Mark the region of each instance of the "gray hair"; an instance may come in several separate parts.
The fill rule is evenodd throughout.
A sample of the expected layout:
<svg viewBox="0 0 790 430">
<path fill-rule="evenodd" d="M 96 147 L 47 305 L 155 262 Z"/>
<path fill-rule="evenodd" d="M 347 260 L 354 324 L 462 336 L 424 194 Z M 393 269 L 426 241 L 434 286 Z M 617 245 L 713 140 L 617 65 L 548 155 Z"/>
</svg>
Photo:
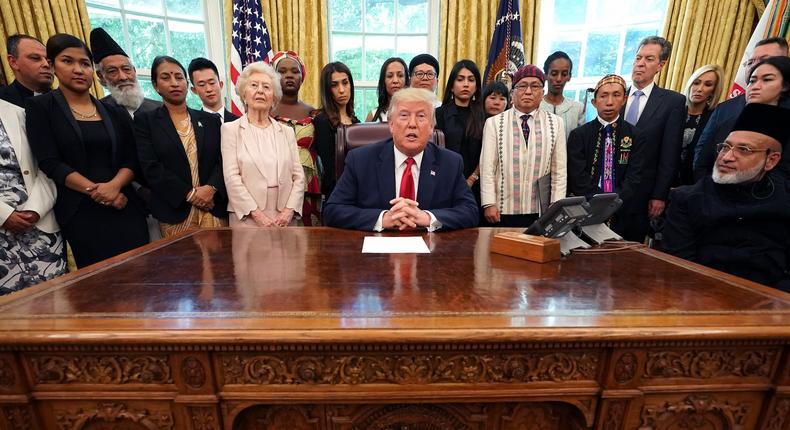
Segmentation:
<svg viewBox="0 0 790 430">
<path fill-rule="evenodd" d="M 277 105 L 282 98 L 283 94 L 280 79 L 280 74 L 276 72 L 272 66 L 261 61 L 247 65 L 243 70 L 237 80 L 236 88 L 236 92 L 243 102 L 243 95 L 247 87 L 249 77 L 254 74 L 259 73 L 266 75 L 271 78 L 274 91 L 274 101 L 272 108 Z"/>
<path fill-rule="evenodd" d="M 717 82 L 710 100 L 706 103 L 709 109 L 713 109 L 718 105 L 723 88 L 723 71 L 720 66 L 713 64 L 709 64 L 701 67 L 694 71 L 685 84 L 682 94 L 686 97 L 686 105 L 689 106 L 691 98 L 691 88 L 694 82 L 704 74 L 708 72 L 714 72 L 717 78 Z"/>
<path fill-rule="evenodd" d="M 672 49 L 672 45 L 669 41 L 662 37 L 658 36 L 650 36 L 641 40 L 637 50 L 641 48 L 642 46 L 650 44 L 655 44 L 661 46 L 661 51 L 659 57 L 659 61 L 663 62 L 668 60 L 671 54 Z"/>
<path fill-rule="evenodd" d="M 422 102 L 429 106 L 431 124 L 436 126 L 434 105 L 437 99 L 433 92 L 420 88 L 404 88 L 394 93 L 390 101 L 388 109 L 387 108 L 388 115 L 394 114 L 396 105 L 402 102 Z"/>
</svg>

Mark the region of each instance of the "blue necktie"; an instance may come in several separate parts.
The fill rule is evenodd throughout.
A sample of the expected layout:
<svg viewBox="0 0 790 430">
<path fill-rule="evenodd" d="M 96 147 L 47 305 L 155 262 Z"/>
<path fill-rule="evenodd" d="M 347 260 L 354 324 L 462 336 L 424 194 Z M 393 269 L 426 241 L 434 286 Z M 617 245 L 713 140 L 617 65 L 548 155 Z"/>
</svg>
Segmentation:
<svg viewBox="0 0 790 430">
<path fill-rule="evenodd" d="M 527 114 L 521 116 L 522 122 L 521 126 L 525 141 L 525 146 L 528 146 L 528 142 L 529 138 L 530 130 L 528 123 L 528 119 L 529 119 L 531 115 Z"/>
<path fill-rule="evenodd" d="M 626 113 L 625 120 L 630 124 L 635 126 L 638 121 L 639 117 L 639 111 L 640 97 L 645 94 L 640 90 L 634 91 L 634 98 L 631 105 Z"/>
</svg>

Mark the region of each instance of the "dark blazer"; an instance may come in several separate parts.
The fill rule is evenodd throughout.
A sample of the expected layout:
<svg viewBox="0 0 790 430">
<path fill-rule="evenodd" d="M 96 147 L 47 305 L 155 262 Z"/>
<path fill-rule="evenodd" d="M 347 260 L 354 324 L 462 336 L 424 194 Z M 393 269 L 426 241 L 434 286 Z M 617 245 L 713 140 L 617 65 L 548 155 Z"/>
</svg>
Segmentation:
<svg viewBox="0 0 790 430">
<path fill-rule="evenodd" d="M 639 225 L 633 225 L 635 220 L 646 216 L 645 209 L 641 204 L 634 205 L 634 196 L 641 187 L 641 178 L 645 161 L 644 157 L 646 146 L 644 136 L 620 116 L 615 123 L 616 139 L 613 158 L 615 173 L 615 191 L 623 201 L 623 205 L 614 216 L 611 223 L 613 230 L 627 239 L 640 241 L 644 238 Z M 600 139 L 599 156 L 595 166 L 593 164 L 596 148 L 599 144 L 599 136 L 603 127 L 597 118 L 571 131 L 567 143 L 567 182 L 569 195 L 590 197 L 603 192 L 598 185 L 601 174 L 601 161 L 604 155 L 603 140 Z"/>
<path fill-rule="evenodd" d="M 227 109 L 225 109 L 224 112 L 224 122 L 231 122 L 236 120 L 240 118 Z"/>
<path fill-rule="evenodd" d="M 356 149 L 347 154 L 345 169 L 324 208 L 323 217 L 326 225 L 336 227 L 372 231 L 381 212 L 391 208 L 389 201 L 396 197 L 394 145 L 392 138 L 368 146 Z M 478 225 L 479 217 L 477 205 L 463 175 L 463 162 L 458 154 L 429 143 L 424 150 L 420 170 L 417 198 L 421 209 L 431 211 L 445 230 L 474 227 Z"/>
<path fill-rule="evenodd" d="M 142 103 L 134 113 L 135 117 L 139 113 L 149 112 L 154 110 L 163 105 L 161 101 L 152 100 L 152 99 L 145 98 Z M 122 109 L 128 113 L 125 107 L 119 105 L 115 99 L 110 95 L 108 95 L 101 99 L 104 103 L 116 106 Z"/>
<path fill-rule="evenodd" d="M 88 168 L 86 154 L 81 130 L 60 90 L 55 90 L 49 93 L 28 99 L 26 103 L 26 125 L 29 143 L 38 161 L 40 169 L 57 184 L 58 196 L 55 206 L 56 220 L 61 224 L 67 224 L 76 211 L 82 199 L 91 197 L 66 187 L 65 182 L 67 176 L 74 172 L 85 172 Z M 92 99 L 111 139 L 113 164 L 112 168 L 117 171 L 122 168 L 136 169 L 136 158 L 134 140 L 131 121 L 126 113 L 120 109 Z M 129 200 L 129 204 L 141 205 L 130 185 L 121 190 Z"/>
<path fill-rule="evenodd" d="M 185 200 L 192 187 L 191 174 L 187 157 L 179 136 L 166 108 L 162 106 L 152 111 L 136 114 L 134 121 L 134 133 L 136 138 L 138 155 L 143 174 L 152 192 L 150 206 L 151 214 L 160 221 L 172 224 L 183 222 L 189 214 L 192 205 Z M 201 111 L 188 109 L 197 142 L 199 181 L 200 185 L 211 185 L 215 187 L 213 215 L 220 218 L 227 218 L 227 195 L 223 179 L 220 137 L 220 120 L 216 115 Z"/>
<path fill-rule="evenodd" d="M 336 184 L 335 173 L 336 145 L 337 127 L 332 125 L 326 113 L 322 112 L 317 115 L 313 118 L 314 132 L 313 147 L 320 160 L 322 169 L 321 184 L 321 193 L 328 197 L 332 192 Z M 355 115 L 352 119 L 352 123 L 356 124 L 360 122 Z"/>
<path fill-rule="evenodd" d="M 691 141 L 688 147 L 681 149 L 681 162 L 676 180 L 674 181 L 673 186 L 688 185 L 693 184 L 699 178 L 695 178 L 693 166 L 697 144 L 704 130 L 712 115 L 713 111 L 706 106 L 700 116 L 698 123 Z"/>
<path fill-rule="evenodd" d="M 0 88 L 0 99 L 4 100 L 25 109 L 27 99 L 34 97 L 34 92 L 24 86 L 15 79 L 11 84 Z"/>
<path fill-rule="evenodd" d="M 467 136 L 466 131 L 467 125 L 471 118 L 472 113 L 470 109 L 462 110 L 454 103 L 450 103 L 439 107 L 435 109 L 436 123 L 436 128 L 443 131 L 445 138 L 445 148 L 458 153 L 462 156 L 464 163 L 464 176 L 468 177 L 477 169 L 480 159 L 482 144 L 482 125 L 481 128 L 481 136 L 477 138 Z M 481 125 L 485 120 L 481 118 Z"/>
<path fill-rule="evenodd" d="M 679 93 L 654 86 L 635 128 L 644 136 L 646 145 L 644 169 L 642 171 L 642 184 L 635 198 L 643 200 L 647 212 L 647 201 L 653 199 L 666 201 L 672 184 L 677 174 L 680 162 L 680 154 L 682 146 L 683 124 L 686 112 L 685 97 Z M 624 105 L 620 113 L 624 118 L 626 106 Z"/>
</svg>

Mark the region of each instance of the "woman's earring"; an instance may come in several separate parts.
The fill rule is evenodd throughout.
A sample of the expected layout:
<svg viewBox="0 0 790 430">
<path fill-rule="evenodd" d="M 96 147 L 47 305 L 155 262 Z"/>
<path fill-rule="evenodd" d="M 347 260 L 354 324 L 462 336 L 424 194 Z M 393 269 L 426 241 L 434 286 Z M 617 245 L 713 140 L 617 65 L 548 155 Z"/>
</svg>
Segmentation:
<svg viewBox="0 0 790 430">
<path fill-rule="evenodd" d="M 476 96 L 474 93 L 471 99 L 472 101 L 476 101 Z"/>
<path fill-rule="evenodd" d="M 450 94 L 451 98 L 452 101 L 454 98 L 454 93 L 451 92 L 451 96 Z"/>
</svg>

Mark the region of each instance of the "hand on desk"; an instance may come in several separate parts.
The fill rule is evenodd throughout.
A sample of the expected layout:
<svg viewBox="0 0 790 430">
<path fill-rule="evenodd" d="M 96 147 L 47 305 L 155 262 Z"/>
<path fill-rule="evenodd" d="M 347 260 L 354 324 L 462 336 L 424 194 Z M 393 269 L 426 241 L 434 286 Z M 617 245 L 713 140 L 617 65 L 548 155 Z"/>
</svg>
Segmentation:
<svg viewBox="0 0 790 430">
<path fill-rule="evenodd" d="M 431 217 L 427 212 L 419 209 L 416 201 L 400 197 L 398 197 L 389 202 L 392 206 L 390 210 L 384 213 L 382 220 L 382 227 L 385 229 L 393 229 L 402 230 L 411 229 L 419 227 L 428 227 L 431 222 Z"/>
</svg>

